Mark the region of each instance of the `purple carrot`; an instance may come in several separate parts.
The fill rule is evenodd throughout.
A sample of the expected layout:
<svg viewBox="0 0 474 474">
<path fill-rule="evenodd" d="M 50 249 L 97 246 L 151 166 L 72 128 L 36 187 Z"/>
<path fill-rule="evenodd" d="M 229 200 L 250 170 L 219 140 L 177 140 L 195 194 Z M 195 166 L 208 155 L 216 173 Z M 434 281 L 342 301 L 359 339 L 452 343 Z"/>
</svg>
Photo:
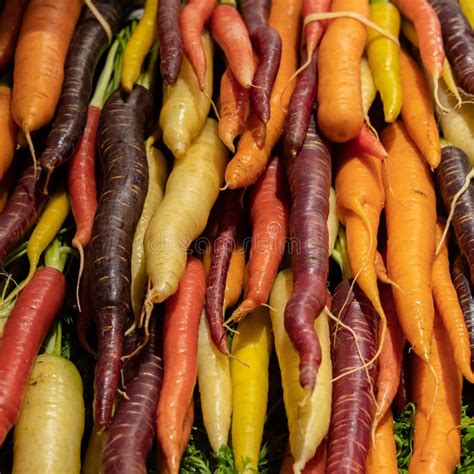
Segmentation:
<svg viewBox="0 0 474 474">
<path fill-rule="evenodd" d="M 452 269 L 452 273 L 453 283 L 456 289 L 460 305 L 463 312 L 469 336 L 471 352 L 471 368 L 474 368 L 474 301 L 471 283 L 469 280 L 469 267 L 466 260 L 463 255 L 459 255 L 455 260 Z"/>
<path fill-rule="evenodd" d="M 94 221 L 91 244 L 92 268 L 91 279 L 95 318 L 98 332 L 98 359 L 95 376 L 94 389 L 94 422 L 99 429 L 106 429 L 111 421 L 113 401 L 118 384 L 121 362 L 124 329 L 131 304 L 130 286 L 131 272 L 130 265 L 133 235 L 142 210 L 148 186 L 148 170 L 144 142 L 147 129 L 151 122 L 151 116 L 153 99 L 149 91 L 138 84 L 129 95 L 125 96 L 119 91 L 114 92 L 106 102 L 100 119 L 98 141 L 104 177 L 96 215 Z"/>
<path fill-rule="evenodd" d="M 181 35 L 179 27 L 180 0 L 160 0 L 158 4 L 157 21 L 158 38 L 160 46 L 161 63 L 160 68 L 162 76 L 165 82 L 170 85 L 175 83 L 181 68 L 183 53 L 183 49 Z"/>
<path fill-rule="evenodd" d="M 329 150 L 316 132 L 314 118 L 311 117 L 305 141 L 299 155 L 287 162 L 287 173 L 291 191 L 292 205 L 290 215 L 290 233 L 292 244 L 292 266 L 294 278 L 293 294 L 286 306 L 284 317 L 286 330 L 293 344 L 300 355 L 300 384 L 311 392 L 315 387 L 317 373 L 321 360 L 321 350 L 317 336 L 314 330 L 314 320 L 324 309 L 326 302 L 326 292 L 329 267 L 328 243 L 329 239 L 327 223 L 329 208 L 329 198 L 331 179 L 331 160 Z"/>
<path fill-rule="evenodd" d="M 103 454 L 103 466 L 105 474 L 132 473 L 136 474 L 141 473 L 146 474 L 147 470 L 146 461 L 152 447 L 155 431 L 155 417 L 162 381 L 162 363 L 161 352 L 157 339 L 157 318 L 153 318 L 150 323 L 150 336 L 147 344 L 140 354 L 135 377 L 129 381 L 126 388 L 127 398 L 122 399 L 114 416 L 108 435 Z"/>
<path fill-rule="evenodd" d="M 226 192 L 221 218 L 216 238 L 213 244 L 211 263 L 207 280 L 206 293 L 206 313 L 212 341 L 221 352 L 225 354 L 229 353 L 227 342 L 226 333 L 223 324 L 223 308 L 225 292 L 226 279 L 232 253 L 234 249 L 237 233 L 238 222 L 242 213 L 242 209 L 241 198 L 242 194 L 240 190 L 231 190 Z"/>
<path fill-rule="evenodd" d="M 42 154 L 40 160 L 41 165 L 49 175 L 58 166 L 70 158 L 83 133 L 86 124 L 89 101 L 92 88 L 95 70 L 98 62 L 108 43 L 108 38 L 104 29 L 87 7 L 77 26 L 71 41 L 64 69 L 65 73 L 62 90 L 56 113 L 56 117 L 48 137 L 46 148 Z M 118 28 L 124 15 L 123 1 L 115 0 L 106 2 L 102 0 L 94 3 L 96 7 L 110 27 L 113 35 Z"/>
<path fill-rule="evenodd" d="M 350 327 L 354 334 L 331 320 L 333 377 L 337 378 L 346 372 L 353 372 L 333 382 L 333 393 L 331 419 L 328 437 L 328 454 L 325 473 L 330 474 L 364 474 L 372 424 L 375 411 L 374 392 L 376 373 L 376 363 L 372 364 L 366 368 L 361 367 L 374 358 L 377 348 L 377 323 L 378 317 L 369 300 L 357 286 L 350 293 L 350 281 L 344 280 L 336 288 L 333 300 L 333 313 L 345 325 Z"/>
<path fill-rule="evenodd" d="M 458 84 L 467 94 L 474 95 L 474 32 L 468 22 L 462 11 L 458 2 L 454 0 L 429 0 L 430 4 L 436 12 L 440 20 L 445 51 L 448 59 L 453 67 L 455 77 Z"/>
<path fill-rule="evenodd" d="M 247 26 L 252 44 L 258 58 L 258 65 L 254 76 L 253 85 L 255 86 L 250 89 L 250 98 L 252 108 L 259 120 L 265 124 L 267 123 L 270 117 L 270 99 L 275 79 L 280 65 L 282 45 L 279 33 L 268 25 L 268 20 L 271 4 L 270 0 L 244 0 L 242 6 L 242 16 Z"/>
<path fill-rule="evenodd" d="M 317 52 L 315 51 L 312 56 L 311 61 L 298 78 L 296 86 L 291 98 L 288 110 L 284 135 L 284 145 L 283 143 L 284 156 L 288 159 L 296 157 L 303 145 L 311 114 L 317 95 Z M 305 54 L 302 58 L 303 65 L 306 60 Z"/>
<path fill-rule="evenodd" d="M 467 175 L 472 169 L 467 155 L 460 149 L 453 146 L 447 146 L 442 149 L 441 163 L 436 171 L 438 184 L 445 207 L 449 214 L 453 198 L 458 191 L 463 187 Z M 453 227 L 462 252 L 466 258 L 470 268 L 471 282 L 474 282 L 474 184 L 471 183 L 468 188 L 460 197 L 455 207 L 453 217 Z"/>
<path fill-rule="evenodd" d="M 4 209 L 0 216 L 0 262 L 4 261 L 9 251 L 13 249 L 22 239 L 30 228 L 36 221 L 46 201 L 47 196 L 42 193 L 41 170 L 39 163 L 36 168 L 36 179 L 34 174 L 35 169 L 33 163 L 22 172 L 17 184 L 8 200 Z"/>
</svg>

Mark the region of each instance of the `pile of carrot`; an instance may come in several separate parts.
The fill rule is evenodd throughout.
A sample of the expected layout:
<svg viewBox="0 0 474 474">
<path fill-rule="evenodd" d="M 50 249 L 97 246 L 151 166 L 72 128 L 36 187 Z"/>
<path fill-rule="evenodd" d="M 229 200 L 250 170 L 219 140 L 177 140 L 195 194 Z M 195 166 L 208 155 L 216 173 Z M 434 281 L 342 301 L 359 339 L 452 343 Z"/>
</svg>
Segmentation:
<svg viewBox="0 0 474 474">
<path fill-rule="evenodd" d="M 96 473 L 283 473 L 376 474 L 406 469 L 415 474 L 474 471 L 463 414 L 474 417 L 474 107 L 474 12 L 468 1 L 432 0 L 144 0 L 134 9 L 126 0 L 4 0 L 0 12 L 0 471 Z M 410 402 L 415 409 L 409 457 L 400 455 L 399 415 Z"/>
</svg>

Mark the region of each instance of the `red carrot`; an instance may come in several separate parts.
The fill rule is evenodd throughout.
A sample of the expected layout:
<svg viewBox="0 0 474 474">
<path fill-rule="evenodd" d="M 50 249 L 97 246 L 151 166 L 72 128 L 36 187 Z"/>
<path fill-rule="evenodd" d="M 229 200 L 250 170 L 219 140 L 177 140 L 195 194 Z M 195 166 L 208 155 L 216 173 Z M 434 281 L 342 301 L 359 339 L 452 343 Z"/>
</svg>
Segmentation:
<svg viewBox="0 0 474 474">
<path fill-rule="evenodd" d="M 288 177 L 291 189 L 292 203 L 290 218 L 290 234 L 292 239 L 299 247 L 292 250 L 292 264 L 294 279 L 293 294 L 286 307 L 284 316 L 286 329 L 290 338 L 300 355 L 300 384 L 311 392 L 316 384 L 316 377 L 321 358 L 321 350 L 314 328 L 314 320 L 322 311 L 326 303 L 326 292 L 329 267 L 329 239 L 327 223 L 329 211 L 329 198 L 331 179 L 331 160 L 329 150 L 316 132 L 314 118 L 311 118 L 303 148 L 297 157 L 289 162 L 287 166 Z"/>
<path fill-rule="evenodd" d="M 206 314 L 209 326 L 212 341 L 221 352 L 228 354 L 229 352 L 227 344 L 226 333 L 223 324 L 223 308 L 226 279 L 232 253 L 235 247 L 235 242 L 237 234 L 237 225 L 242 211 L 241 198 L 241 192 L 237 190 L 231 190 L 226 193 L 224 207 L 217 235 L 213 245 L 213 251 L 207 284 L 206 293 Z"/>
<path fill-rule="evenodd" d="M 43 340 L 46 335 L 63 303 L 66 287 L 65 278 L 62 272 L 66 258 L 60 257 L 60 264 L 55 261 L 50 267 L 47 259 L 46 266 L 38 270 L 31 280 L 21 292 L 4 328 L 3 336 L 0 340 L 0 446 L 4 441 L 8 432 L 17 421 L 32 367 Z"/>
<path fill-rule="evenodd" d="M 366 155 L 371 156 L 377 158 L 384 159 L 388 157 L 388 154 L 381 142 L 379 140 L 364 122 L 363 127 L 358 135 L 350 141 L 351 146 L 355 154 L 362 155 Z"/>
<path fill-rule="evenodd" d="M 204 303 L 205 291 L 205 273 L 200 261 L 193 257 L 189 257 L 185 273 L 179 285 L 177 292 L 167 300 L 163 331 L 164 337 L 163 357 L 164 361 L 164 375 L 161 393 L 156 413 L 158 439 L 165 458 L 167 467 L 170 474 L 176 474 L 179 468 L 180 460 L 185 448 L 182 438 L 183 433 L 186 429 L 186 411 L 192 401 L 193 391 L 197 376 L 197 356 L 198 328 Z"/>
<path fill-rule="evenodd" d="M 184 51 L 190 62 L 197 77 L 200 89 L 204 91 L 205 83 L 205 76 L 207 64 L 201 38 L 203 27 L 209 19 L 216 4 L 216 0 L 189 0 L 181 12 L 179 18 L 179 23 L 183 44 Z"/>
<path fill-rule="evenodd" d="M 308 56 L 311 56 L 316 49 L 322 36 L 327 23 L 327 21 L 313 21 L 306 26 L 304 33 L 305 33 L 306 49 Z M 315 13 L 324 13 L 330 11 L 331 1 L 333 0 L 303 0 L 303 14 L 305 18 L 309 15 Z"/>
<path fill-rule="evenodd" d="M 216 42 L 223 50 L 233 74 L 242 87 L 248 88 L 252 85 L 252 81 L 255 73 L 255 67 L 252 47 L 246 26 L 237 10 L 231 6 L 223 4 L 219 6 L 213 11 L 211 19 L 211 32 L 213 37 Z"/>
</svg>

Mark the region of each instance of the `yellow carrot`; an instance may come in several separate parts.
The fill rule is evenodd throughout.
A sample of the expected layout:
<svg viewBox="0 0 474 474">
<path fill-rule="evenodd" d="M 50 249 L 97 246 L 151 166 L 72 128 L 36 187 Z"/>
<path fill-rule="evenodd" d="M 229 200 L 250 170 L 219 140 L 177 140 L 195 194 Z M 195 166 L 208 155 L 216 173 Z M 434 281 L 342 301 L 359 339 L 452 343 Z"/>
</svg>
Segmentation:
<svg viewBox="0 0 474 474">
<path fill-rule="evenodd" d="M 148 303 L 159 303 L 166 299 L 176 291 L 186 265 L 188 247 L 203 231 L 207 223 L 210 211 L 217 197 L 224 178 L 224 171 L 227 159 L 227 150 L 219 138 L 217 122 L 212 119 L 208 119 L 204 128 L 183 158 L 177 159 L 167 182 L 164 198 L 150 222 L 145 233 L 145 252 L 147 273 L 151 281 L 151 288 L 147 296 Z"/>
<path fill-rule="evenodd" d="M 269 360 L 272 349 L 271 324 L 268 309 L 261 307 L 248 315 L 239 325 L 232 344 L 232 353 L 233 357 L 230 362 L 232 386 L 232 406 L 233 410 L 232 423 L 232 445 L 234 453 L 235 465 L 239 473 L 248 474 L 257 471 L 260 448 L 263 432 L 268 396 L 268 370 Z"/>
<path fill-rule="evenodd" d="M 275 341 L 275 346 L 281 372 L 284 400 L 288 422 L 291 453 L 294 459 L 293 472 L 299 474 L 307 463 L 315 454 L 316 450 L 328 432 L 330 420 L 332 395 L 332 369 L 328 317 L 324 312 L 316 319 L 314 325 L 322 350 L 322 361 L 318 371 L 316 386 L 309 398 L 299 383 L 299 356 L 291 342 L 284 327 L 284 310 L 292 291 L 292 271 L 288 269 L 279 273 L 275 280 L 270 296 L 271 318 Z"/>
<path fill-rule="evenodd" d="M 175 157 L 181 157 L 186 153 L 193 139 L 200 133 L 204 126 L 210 109 L 210 98 L 212 94 L 213 72 L 213 50 L 212 41 L 208 33 L 203 33 L 203 46 L 208 66 L 206 70 L 204 92 L 200 88 L 194 70 L 186 57 L 184 57 L 180 73 L 176 82 L 172 85 L 164 85 L 163 92 L 163 102 L 159 119 L 159 124 L 163 132 L 163 141 Z"/>
</svg>

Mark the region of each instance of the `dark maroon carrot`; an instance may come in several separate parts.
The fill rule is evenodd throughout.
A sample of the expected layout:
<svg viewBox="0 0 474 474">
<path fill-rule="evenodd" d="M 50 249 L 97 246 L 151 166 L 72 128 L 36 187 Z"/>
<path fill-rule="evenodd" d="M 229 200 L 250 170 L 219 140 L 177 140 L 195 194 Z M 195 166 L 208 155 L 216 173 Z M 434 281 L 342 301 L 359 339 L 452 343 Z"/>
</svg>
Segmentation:
<svg viewBox="0 0 474 474">
<path fill-rule="evenodd" d="M 95 376 L 94 405 L 94 420 L 97 427 L 103 429 L 109 426 L 112 414 L 112 404 L 118 384 L 121 361 L 124 328 L 130 309 L 130 285 L 131 273 L 130 264 L 133 235 L 142 209 L 148 186 L 148 169 L 144 142 L 147 129 L 150 125 L 153 99 L 148 90 L 138 84 L 129 95 L 123 97 L 120 91 L 114 92 L 106 102 L 100 119 L 98 136 L 99 154 L 102 163 L 104 178 L 97 211 L 94 221 L 91 243 L 92 269 L 91 281 L 94 298 L 94 309 L 98 335 L 98 359 Z"/>
<path fill-rule="evenodd" d="M 95 68 L 108 42 L 108 38 L 104 29 L 92 13 L 87 8 L 77 26 L 71 41 L 65 65 L 65 74 L 60 99 L 56 111 L 56 117 L 51 131 L 48 136 L 47 145 L 39 160 L 43 169 L 49 174 L 58 166 L 71 157 L 85 127 L 87 118 L 87 109 L 92 88 Z M 109 25 L 113 33 L 117 30 L 124 13 L 124 3 L 120 0 L 114 0 L 109 2 L 101 1 L 94 4 Z"/>
<path fill-rule="evenodd" d="M 242 213 L 241 194 L 240 190 L 228 190 L 226 194 L 218 231 L 213 246 L 213 250 L 206 288 L 206 313 L 212 341 L 221 352 L 228 354 L 229 352 L 227 343 L 226 332 L 223 325 L 223 309 L 226 279 L 232 253 L 234 249 L 237 233 L 238 222 Z"/>
<path fill-rule="evenodd" d="M 457 84 L 468 94 L 474 95 L 474 32 L 462 11 L 458 2 L 451 0 L 427 0 L 436 12 L 440 20 L 445 52 L 453 68 Z"/>
<path fill-rule="evenodd" d="M 61 257 L 53 251 L 48 250 L 45 259 L 46 266 L 38 270 L 30 281 L 20 293 L 14 307 L 7 320 L 0 343 L 0 445 L 3 443 L 8 432 L 17 421 L 33 364 L 45 337 L 63 303 L 66 287 L 65 277 L 62 272 L 65 262 L 65 253 Z M 52 257 L 49 262 L 49 253 Z"/>
<path fill-rule="evenodd" d="M 287 159 L 296 157 L 303 145 L 311 114 L 317 95 L 317 52 L 314 52 L 307 68 L 305 68 L 298 78 L 296 86 L 291 98 L 288 110 L 284 135 L 284 154 Z M 306 62 L 306 55 L 303 55 L 302 62 Z"/>
<path fill-rule="evenodd" d="M 47 198 L 42 192 L 41 169 L 38 163 L 36 167 L 36 179 L 34 165 L 30 164 L 22 173 L 17 184 L 8 200 L 6 205 L 3 211 L 0 215 L 0 262 L 3 262 L 9 251 L 13 249 L 22 239 L 38 217 L 45 203 Z"/>
<path fill-rule="evenodd" d="M 456 194 L 462 188 L 466 181 L 466 177 L 471 171 L 471 166 L 467 155 L 459 148 L 452 146 L 445 146 L 442 150 L 441 162 L 436 171 L 439 189 L 446 209 L 449 214 L 453 199 Z M 453 212 L 453 227 L 462 252 L 466 258 L 470 268 L 471 282 L 474 282 L 474 184 L 471 183 L 467 189 L 460 197 Z"/>
<path fill-rule="evenodd" d="M 155 432 L 155 415 L 161 387 L 162 377 L 162 365 L 161 352 L 158 342 L 156 318 L 152 318 L 149 328 L 150 333 L 147 345 L 140 352 L 136 375 L 128 383 L 126 389 L 127 397 L 122 399 L 119 404 L 110 427 L 103 455 L 103 466 L 105 474 L 122 473 L 141 473 L 146 474 L 147 470 L 146 461 L 152 446 Z"/>
<path fill-rule="evenodd" d="M 258 58 L 258 65 L 254 77 L 253 86 L 250 91 L 250 97 L 252 109 L 260 121 L 266 124 L 270 117 L 270 98 L 272 91 L 274 82 L 280 65 L 282 45 L 280 36 L 277 31 L 268 26 L 268 20 L 271 4 L 270 0 L 244 0 L 242 3 L 242 15 L 249 31 L 250 38 L 255 52 Z"/>
<path fill-rule="evenodd" d="M 333 296 L 333 313 L 346 327 L 350 327 L 354 333 L 335 322 L 331 324 L 332 336 L 332 353 L 334 382 L 331 419 L 328 437 L 328 456 L 326 466 L 326 474 L 343 473 L 364 474 L 366 461 L 370 440 L 370 433 L 375 411 L 374 390 L 376 371 L 375 363 L 363 368 L 375 356 L 377 348 L 377 323 L 378 317 L 370 302 L 361 290 L 356 285 L 351 292 L 349 280 L 344 280 L 337 287 Z M 346 373 L 344 377 L 336 379 Z"/>
<path fill-rule="evenodd" d="M 179 27 L 180 0 L 162 0 L 158 2 L 157 25 L 157 29 L 160 48 L 161 63 L 160 66 L 161 74 L 165 82 L 170 85 L 175 83 L 181 68 L 183 49 L 181 34 Z"/>
<path fill-rule="evenodd" d="M 474 301 L 472 289 L 472 285 L 469 279 L 469 267 L 466 260 L 463 255 L 459 255 L 455 260 L 452 269 L 452 277 L 454 286 L 455 286 L 461 308 L 463 312 L 466 325 L 468 331 L 471 351 L 471 368 L 474 368 Z"/>
<path fill-rule="evenodd" d="M 292 249 L 292 266 L 294 278 L 293 294 L 286 306 L 284 317 L 286 330 L 293 344 L 300 355 L 300 384 L 311 393 L 315 386 L 317 372 L 321 359 L 321 349 L 314 328 L 314 320 L 324 309 L 326 302 L 326 292 L 329 267 L 329 240 L 327 222 L 329 210 L 329 199 L 331 180 L 331 157 L 328 149 L 316 132 L 314 118 L 311 117 L 305 141 L 299 155 L 287 163 L 287 173 L 291 191 L 292 203 L 290 215 L 290 237 L 297 247 Z"/>
</svg>

